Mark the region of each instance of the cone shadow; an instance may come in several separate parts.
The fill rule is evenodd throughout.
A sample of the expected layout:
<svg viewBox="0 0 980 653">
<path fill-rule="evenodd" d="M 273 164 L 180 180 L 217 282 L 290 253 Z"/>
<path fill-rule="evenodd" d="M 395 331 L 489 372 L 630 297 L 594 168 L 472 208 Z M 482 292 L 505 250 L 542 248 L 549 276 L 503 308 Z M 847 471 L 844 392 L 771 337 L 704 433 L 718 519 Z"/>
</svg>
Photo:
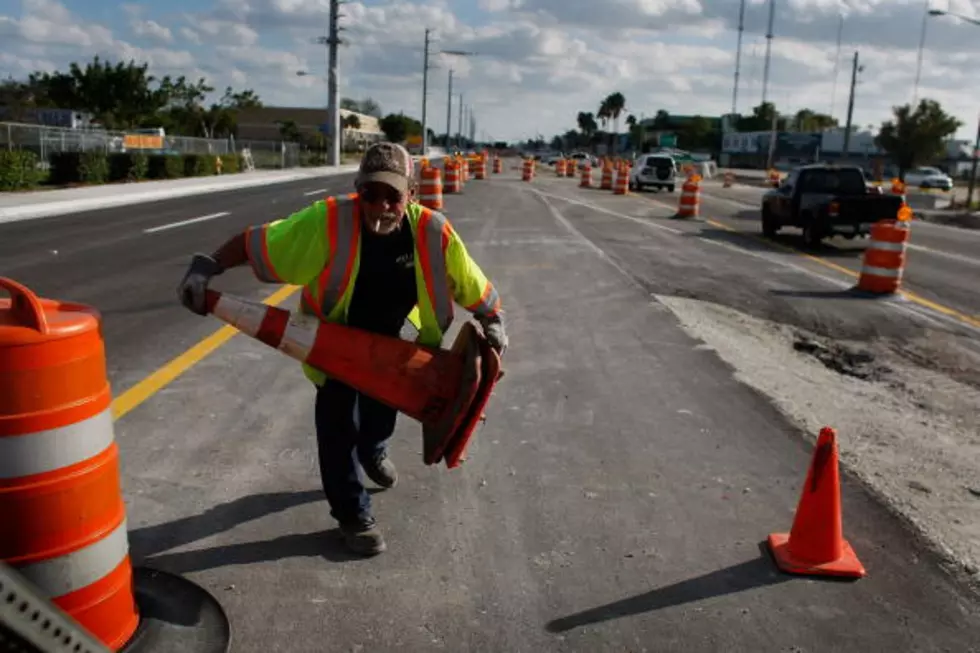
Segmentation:
<svg viewBox="0 0 980 653">
<path fill-rule="evenodd" d="M 785 582 L 794 578 L 780 573 L 773 565 L 765 543 L 759 543 L 761 556 L 742 563 L 611 603 L 554 620 L 546 625 L 548 632 L 559 633 L 589 625 L 677 606 L 710 598 L 727 595 Z"/>
</svg>

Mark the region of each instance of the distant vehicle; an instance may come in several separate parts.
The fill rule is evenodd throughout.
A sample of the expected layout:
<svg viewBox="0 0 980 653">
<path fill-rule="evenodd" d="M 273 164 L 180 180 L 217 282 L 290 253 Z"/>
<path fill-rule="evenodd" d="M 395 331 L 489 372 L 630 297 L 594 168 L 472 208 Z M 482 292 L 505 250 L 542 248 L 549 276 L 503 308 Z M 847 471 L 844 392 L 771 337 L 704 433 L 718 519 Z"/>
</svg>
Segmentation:
<svg viewBox="0 0 980 653">
<path fill-rule="evenodd" d="M 937 168 L 933 167 L 920 167 L 905 173 L 904 180 L 908 188 L 916 188 L 950 190 L 953 188 L 953 179 Z"/>
<path fill-rule="evenodd" d="M 765 193 L 762 198 L 761 225 L 763 234 L 771 239 L 781 228 L 786 226 L 802 228 L 805 245 L 809 247 L 816 246 L 822 239 L 837 235 L 850 239 L 867 236 L 873 223 L 883 219 L 895 218 L 903 201 L 902 197 L 870 190 L 860 167 L 816 164 L 794 169 L 783 181 L 780 186 Z"/>
<path fill-rule="evenodd" d="M 641 191 L 646 187 L 665 189 L 669 192 L 674 192 L 676 183 L 677 169 L 677 163 L 672 156 L 665 154 L 646 154 L 637 158 L 630 172 L 629 181 L 629 190 Z"/>
</svg>

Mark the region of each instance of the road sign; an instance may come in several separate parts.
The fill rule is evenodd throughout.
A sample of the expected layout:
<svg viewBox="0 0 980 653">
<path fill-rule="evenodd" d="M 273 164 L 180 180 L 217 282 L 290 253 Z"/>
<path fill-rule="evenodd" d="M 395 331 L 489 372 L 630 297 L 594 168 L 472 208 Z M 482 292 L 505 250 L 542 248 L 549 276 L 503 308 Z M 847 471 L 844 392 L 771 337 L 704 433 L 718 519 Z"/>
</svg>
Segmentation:
<svg viewBox="0 0 980 653">
<path fill-rule="evenodd" d="M 672 134 L 661 134 L 659 137 L 659 147 L 676 147 L 677 140 L 676 135 Z"/>
</svg>

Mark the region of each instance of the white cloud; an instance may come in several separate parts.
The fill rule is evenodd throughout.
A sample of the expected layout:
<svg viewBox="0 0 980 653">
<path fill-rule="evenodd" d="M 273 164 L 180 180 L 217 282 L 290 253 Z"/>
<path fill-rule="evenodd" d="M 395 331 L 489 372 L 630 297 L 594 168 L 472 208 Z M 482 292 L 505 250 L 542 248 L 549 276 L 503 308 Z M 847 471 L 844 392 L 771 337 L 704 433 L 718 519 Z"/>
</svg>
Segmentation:
<svg viewBox="0 0 980 653">
<path fill-rule="evenodd" d="M 152 20 L 133 20 L 131 23 L 131 28 L 136 36 L 143 37 L 155 42 L 168 44 L 173 42 L 174 38 L 171 30 Z"/>
<path fill-rule="evenodd" d="M 454 69 L 454 94 L 462 93 L 482 128 L 496 138 L 516 139 L 539 133 L 550 135 L 574 127 L 577 111 L 595 110 L 600 99 L 614 90 L 625 94 L 629 111 L 650 116 L 662 108 L 674 113 L 716 115 L 731 109 L 738 7 L 738 0 L 436 0 L 364 0 L 345 3 L 339 74 L 342 95 L 375 98 L 385 110 L 420 115 L 423 30 L 431 27 L 433 40 L 429 86 L 429 113 L 438 132 L 445 128 L 448 68 Z M 5 45 L 4 68 L 19 74 L 26 66 L 59 65 L 98 54 L 147 60 L 156 73 L 204 76 L 216 87 L 253 88 L 269 104 L 322 106 L 325 102 L 325 50 L 314 41 L 326 33 L 329 0 L 216 0 L 192 14 L 170 19 L 147 4 L 122 5 L 129 31 L 123 34 L 78 18 L 55 0 L 25 0 L 21 16 L 0 16 L 0 37 Z M 785 111 L 806 107 L 844 117 L 853 51 L 859 50 L 863 69 L 856 92 L 855 123 L 876 125 L 889 116 L 892 106 L 911 101 L 924 0 L 781 0 L 777 5 L 767 97 Z M 934 97 L 967 124 L 961 133 L 971 133 L 980 99 L 973 73 L 980 51 L 980 29 L 947 16 L 929 20 L 919 96 Z M 749 0 L 745 17 L 739 108 L 745 114 L 761 100 L 768 0 Z M 980 16 L 980 0 L 934 0 L 939 8 L 969 16 Z M 836 86 L 833 80 L 839 15 L 846 15 Z M 468 57 L 439 54 L 445 48 L 479 53 Z M 298 69 L 314 74 L 298 78 Z"/>
</svg>

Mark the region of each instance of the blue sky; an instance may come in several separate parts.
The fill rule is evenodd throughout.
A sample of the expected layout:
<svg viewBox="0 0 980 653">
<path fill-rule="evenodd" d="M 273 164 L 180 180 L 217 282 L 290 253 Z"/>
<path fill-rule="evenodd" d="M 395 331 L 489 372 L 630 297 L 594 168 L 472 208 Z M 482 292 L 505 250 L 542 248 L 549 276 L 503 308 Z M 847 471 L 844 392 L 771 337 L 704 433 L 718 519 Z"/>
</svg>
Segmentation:
<svg viewBox="0 0 980 653">
<path fill-rule="evenodd" d="M 676 113 L 716 115 L 730 110 L 735 50 L 737 0 L 606 0 L 602 3 L 583 0 L 364 0 L 343 5 L 350 46 L 340 49 L 342 94 L 377 99 L 384 109 L 420 115 L 422 31 L 429 25 L 439 44 L 481 51 L 481 57 L 451 60 L 434 55 L 429 110 L 444 125 L 447 67 L 455 66 L 456 91 L 464 93 L 481 129 L 497 138 L 516 139 L 540 132 L 550 134 L 574 127 L 577 111 L 594 110 L 603 96 L 616 90 L 625 93 L 629 112 L 651 115 L 661 108 Z M 155 73 L 206 76 L 219 90 L 228 85 L 254 88 L 268 105 L 322 106 L 325 91 L 322 77 L 296 77 L 297 69 L 325 75 L 325 51 L 311 41 L 325 32 L 327 0 L 213 0 L 131 4 L 70 0 L 0 0 L 0 74 L 21 76 L 38 67 L 63 68 L 72 60 L 88 60 L 94 55 L 145 60 Z M 844 46 L 835 89 L 834 76 L 838 16 L 835 0 L 779 0 L 768 96 L 784 112 L 806 107 L 844 117 L 850 57 L 857 48 L 866 67 L 858 87 L 854 122 L 859 125 L 878 124 L 889 116 L 892 106 L 912 100 L 923 0 L 847 0 Z M 930 19 L 920 94 L 937 99 L 964 121 L 963 136 L 973 133 L 980 96 L 973 71 L 980 52 L 980 29 L 949 18 Z M 767 11 L 764 0 L 748 0 L 739 111 L 748 112 L 762 97 L 762 60 Z M 935 0 L 936 7 L 980 16 L 980 0 Z"/>
</svg>

